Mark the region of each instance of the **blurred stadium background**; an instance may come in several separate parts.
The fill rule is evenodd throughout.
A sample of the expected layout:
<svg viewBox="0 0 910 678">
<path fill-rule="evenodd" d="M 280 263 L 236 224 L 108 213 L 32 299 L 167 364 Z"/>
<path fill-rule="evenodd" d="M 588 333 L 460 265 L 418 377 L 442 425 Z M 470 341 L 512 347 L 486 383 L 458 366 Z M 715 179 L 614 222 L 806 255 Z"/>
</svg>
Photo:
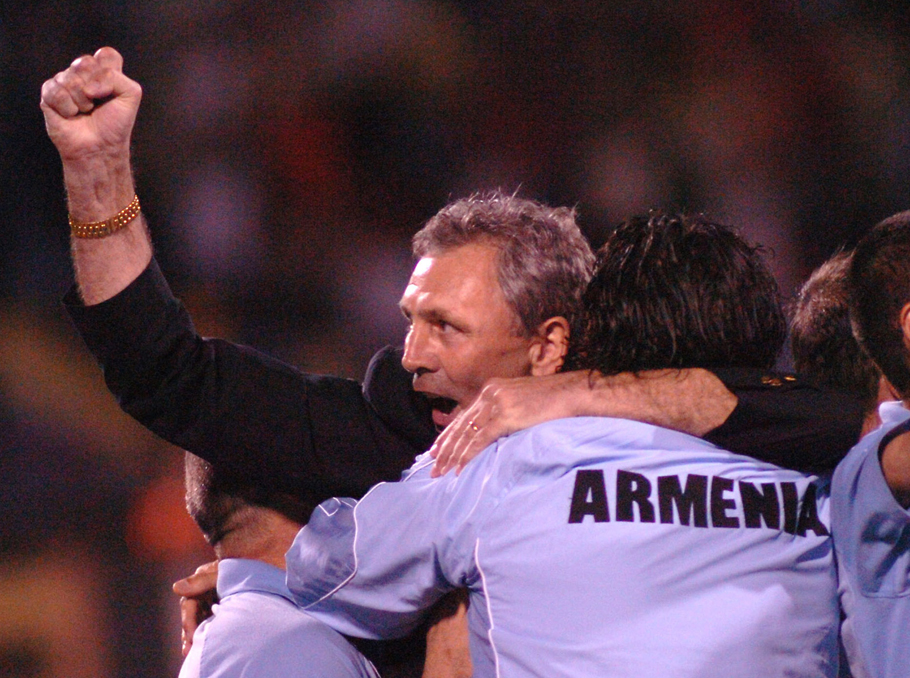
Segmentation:
<svg viewBox="0 0 910 678">
<path fill-rule="evenodd" d="M 475 191 L 500 187 L 555 204 L 577 205 L 583 227 L 596 245 L 622 217 L 657 207 L 703 211 L 766 245 L 784 292 L 790 296 L 812 269 L 879 219 L 910 206 L 910 14 L 903 5 L 857 0 L 800 0 L 748 3 L 706 1 L 321 0 L 316 2 L 220 0 L 1 0 L 0 5 L 0 581 L 0 676 L 175 676 L 179 662 L 179 620 L 169 583 L 211 557 L 182 508 L 181 453 L 146 433 L 119 411 L 59 305 L 71 279 L 60 162 L 43 129 L 38 102 L 41 83 L 80 55 L 109 44 L 123 52 L 126 72 L 144 86 L 144 98 L 133 141 L 138 188 L 163 268 L 202 332 L 252 344 L 308 370 L 359 377 L 372 351 L 403 336 L 396 302 L 410 270 L 409 238 L 442 204 Z"/>
</svg>

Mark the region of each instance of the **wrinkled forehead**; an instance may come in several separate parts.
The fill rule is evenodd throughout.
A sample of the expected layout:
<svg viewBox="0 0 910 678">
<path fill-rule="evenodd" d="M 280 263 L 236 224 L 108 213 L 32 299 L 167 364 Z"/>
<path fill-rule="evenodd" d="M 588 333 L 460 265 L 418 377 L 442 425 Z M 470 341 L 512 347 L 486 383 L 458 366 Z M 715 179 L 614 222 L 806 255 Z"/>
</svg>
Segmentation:
<svg viewBox="0 0 910 678">
<path fill-rule="evenodd" d="M 426 254 L 417 261 L 412 272 L 409 284 L 417 283 L 444 287 L 463 284 L 474 281 L 486 286 L 493 292 L 499 289 L 499 252 L 497 248 L 481 242 L 472 242 L 461 246 L 449 248 Z"/>
<path fill-rule="evenodd" d="M 507 310 L 511 320 L 513 309 L 506 301 L 499 281 L 495 250 L 485 246 L 467 245 L 436 256 L 425 256 L 417 262 L 399 304 L 406 314 L 431 310 L 436 312 L 446 309 L 459 314 L 484 315 Z"/>
</svg>

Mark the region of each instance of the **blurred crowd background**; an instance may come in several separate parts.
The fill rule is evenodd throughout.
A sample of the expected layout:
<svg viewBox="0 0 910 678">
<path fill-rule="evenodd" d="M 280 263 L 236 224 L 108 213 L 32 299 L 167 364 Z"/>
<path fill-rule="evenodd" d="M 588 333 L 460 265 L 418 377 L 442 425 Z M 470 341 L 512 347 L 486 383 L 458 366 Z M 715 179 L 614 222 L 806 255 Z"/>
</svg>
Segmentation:
<svg viewBox="0 0 910 678">
<path fill-rule="evenodd" d="M 595 244 L 623 217 L 657 207 L 703 211 L 767 246 L 784 293 L 790 296 L 812 269 L 879 219 L 910 206 L 910 14 L 903 5 L 859 0 L 797 0 L 745 3 L 710 0 L 547 1 L 365 0 L 131 0 L 0 0 L 0 623 L 0 676 L 174 676 L 179 662 L 179 620 L 169 584 L 211 557 L 182 508 L 182 456 L 121 414 L 59 304 L 72 279 L 60 161 L 45 135 L 38 103 L 41 83 L 80 55 L 111 44 L 125 56 L 125 71 L 145 88 L 133 146 L 138 189 L 163 269 L 203 332 L 251 344 L 309 370 L 358 378 L 375 348 L 400 341 L 404 327 L 395 305 L 410 271 L 409 237 L 449 199 L 496 187 L 578 210 L 582 226 Z"/>
</svg>

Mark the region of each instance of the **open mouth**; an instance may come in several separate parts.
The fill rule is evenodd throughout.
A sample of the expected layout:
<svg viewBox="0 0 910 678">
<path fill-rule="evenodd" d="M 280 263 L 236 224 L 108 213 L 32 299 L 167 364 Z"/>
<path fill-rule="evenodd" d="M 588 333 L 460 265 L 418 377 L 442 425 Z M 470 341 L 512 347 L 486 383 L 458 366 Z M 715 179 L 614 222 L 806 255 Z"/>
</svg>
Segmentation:
<svg viewBox="0 0 910 678">
<path fill-rule="evenodd" d="M 458 403 L 453 399 L 435 396 L 426 396 L 429 402 L 432 410 L 432 416 L 434 423 L 440 430 L 446 427 L 455 417 L 454 410 Z"/>
</svg>

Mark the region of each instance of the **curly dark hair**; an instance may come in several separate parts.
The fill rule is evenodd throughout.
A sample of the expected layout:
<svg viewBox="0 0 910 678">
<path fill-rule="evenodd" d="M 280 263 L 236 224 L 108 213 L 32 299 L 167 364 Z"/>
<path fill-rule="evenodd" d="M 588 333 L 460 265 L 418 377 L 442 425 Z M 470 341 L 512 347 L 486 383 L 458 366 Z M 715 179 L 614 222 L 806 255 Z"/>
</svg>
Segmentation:
<svg viewBox="0 0 910 678">
<path fill-rule="evenodd" d="M 771 367 L 786 339 L 786 324 L 777 283 L 761 255 L 761 248 L 750 246 L 730 227 L 709 222 L 702 216 L 652 212 L 649 217 L 634 217 L 616 228 L 598 253 L 594 275 L 584 295 L 582 313 L 572 336 L 578 338 L 567 362 L 570 369 L 596 369 L 606 374 L 664 368 Z"/>
</svg>

